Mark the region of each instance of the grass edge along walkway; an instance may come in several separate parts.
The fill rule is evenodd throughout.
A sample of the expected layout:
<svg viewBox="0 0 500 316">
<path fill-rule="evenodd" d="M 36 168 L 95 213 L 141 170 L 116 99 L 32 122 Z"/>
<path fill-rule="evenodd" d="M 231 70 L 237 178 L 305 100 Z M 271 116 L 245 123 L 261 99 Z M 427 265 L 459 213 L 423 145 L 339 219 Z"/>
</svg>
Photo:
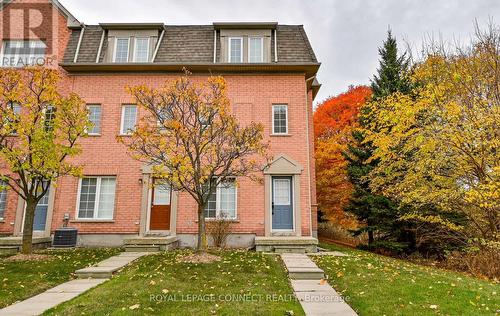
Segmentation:
<svg viewBox="0 0 500 316">
<path fill-rule="evenodd" d="M 500 284 L 480 279 L 461 273 L 417 264 L 368 252 L 335 245 L 322 243 L 322 247 L 347 253 L 347 257 L 316 256 L 312 258 L 319 267 L 323 269 L 327 275 L 329 283 L 344 297 L 349 305 L 360 315 L 494 315 L 499 313 L 500 307 Z"/>
<path fill-rule="evenodd" d="M 77 248 L 73 249 L 64 249 L 36 251 L 37 254 L 44 254 L 52 256 L 48 260 L 25 261 L 6 261 L 7 257 L 0 258 L 0 291 L 0 309 L 41 293 L 53 287 L 72 279 L 75 270 L 95 264 L 120 252 L 120 249 L 114 248 Z"/>
<path fill-rule="evenodd" d="M 182 257 L 192 254 L 192 250 L 174 250 L 143 257 L 127 267 L 109 281 L 70 301 L 64 303 L 49 311 L 45 315 L 115 314 L 123 315 L 218 315 L 305 315 L 300 305 L 295 298 L 285 269 L 279 256 L 240 250 L 228 250 L 211 252 L 221 257 L 221 261 L 209 263 L 182 263 Z"/>
</svg>

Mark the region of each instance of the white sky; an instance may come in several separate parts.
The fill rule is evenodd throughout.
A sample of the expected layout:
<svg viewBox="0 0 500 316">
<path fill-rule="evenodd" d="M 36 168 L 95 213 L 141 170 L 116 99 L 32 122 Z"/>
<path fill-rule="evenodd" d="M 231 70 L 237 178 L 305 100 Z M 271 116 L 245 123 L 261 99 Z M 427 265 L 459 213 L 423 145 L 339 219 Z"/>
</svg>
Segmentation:
<svg viewBox="0 0 500 316">
<path fill-rule="evenodd" d="M 431 37 L 440 38 L 452 42 L 456 40 L 466 41 L 473 32 L 473 22 L 476 18 L 479 23 L 485 25 L 490 18 L 499 25 L 500 0 L 253 0 L 249 1 L 237 0 L 59 0 L 79 20 L 87 24 L 96 24 L 102 22 L 163 22 L 167 24 L 208 24 L 225 21 L 276 21 L 282 24 L 303 24 L 318 60 L 322 63 L 318 78 L 323 85 L 316 99 L 316 104 L 329 96 L 345 91 L 349 85 L 368 84 L 378 65 L 378 53 L 377 49 L 385 38 L 389 24 L 403 49 L 405 41 L 418 48 L 424 39 Z"/>
</svg>

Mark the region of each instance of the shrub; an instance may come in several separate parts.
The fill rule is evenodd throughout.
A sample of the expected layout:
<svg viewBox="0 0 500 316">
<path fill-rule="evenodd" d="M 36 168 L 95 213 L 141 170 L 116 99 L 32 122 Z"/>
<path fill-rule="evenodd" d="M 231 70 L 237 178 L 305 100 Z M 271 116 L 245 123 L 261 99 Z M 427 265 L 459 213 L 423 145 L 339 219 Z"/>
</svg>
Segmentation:
<svg viewBox="0 0 500 316">
<path fill-rule="evenodd" d="M 321 237 L 348 244 L 352 246 L 357 246 L 361 244 L 365 244 L 367 241 L 367 234 L 362 234 L 355 236 L 347 229 L 342 226 L 332 222 L 325 222 L 323 223 L 318 223 L 318 236 Z"/>
<path fill-rule="evenodd" d="M 464 251 L 452 251 L 441 264 L 445 268 L 463 271 L 470 273 L 476 276 L 486 277 L 492 279 L 500 279 L 500 265 L 498 264 L 500 261 L 500 251 L 493 247 L 487 247 L 476 248 L 470 248 Z"/>
<path fill-rule="evenodd" d="M 232 225 L 232 221 L 225 216 L 226 215 L 222 215 L 213 220 L 207 221 L 206 225 L 207 233 L 211 238 L 213 242 L 213 246 L 219 248 L 225 248 L 226 246 L 227 240 L 231 232 Z"/>
</svg>

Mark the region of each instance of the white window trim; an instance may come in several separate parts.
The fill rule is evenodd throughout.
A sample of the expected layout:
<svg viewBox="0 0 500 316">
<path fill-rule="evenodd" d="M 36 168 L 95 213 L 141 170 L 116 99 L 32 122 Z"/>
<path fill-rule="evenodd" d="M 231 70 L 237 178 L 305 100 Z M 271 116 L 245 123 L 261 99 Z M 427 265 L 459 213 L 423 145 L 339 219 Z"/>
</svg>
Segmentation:
<svg viewBox="0 0 500 316">
<path fill-rule="evenodd" d="M 237 63 L 235 62 L 231 62 L 231 56 L 232 58 L 231 51 L 231 42 L 234 38 L 235 39 L 239 40 L 241 45 L 240 56 L 240 63 L 243 63 L 243 57 L 244 46 L 243 37 L 229 37 L 228 40 L 228 63 Z"/>
<path fill-rule="evenodd" d="M 130 55 L 130 38 L 120 37 L 116 37 L 115 40 L 114 52 L 113 57 L 113 62 L 116 62 L 117 48 L 117 43 L 119 39 L 126 39 L 127 41 L 127 61 L 125 62 L 128 62 Z"/>
<path fill-rule="evenodd" d="M 88 134 L 86 135 L 95 136 L 99 136 L 101 135 L 102 129 L 102 123 L 101 125 L 102 119 L 102 106 L 99 104 L 87 104 L 87 108 L 89 111 L 89 117 L 90 115 L 90 107 L 94 107 L 98 106 L 101 109 L 99 121 L 100 125 L 100 130 L 101 132 L 97 133 L 93 133 L 89 132 L 86 130 L 84 131 Z"/>
<path fill-rule="evenodd" d="M 143 62 L 142 61 L 139 63 L 143 63 L 150 62 L 150 37 L 136 37 L 134 40 L 134 52 L 133 61 L 136 62 L 137 62 L 137 40 L 140 39 L 147 39 L 148 44 L 147 45 L 147 57 L 148 55 L 147 61 Z"/>
<path fill-rule="evenodd" d="M 289 135 L 289 122 L 288 109 L 288 105 L 286 104 L 273 104 L 272 107 L 272 135 Z M 285 108 L 286 122 L 285 120 L 286 126 L 286 132 L 282 133 L 279 133 L 275 132 L 275 117 L 274 119 L 275 109 L 277 107 L 281 107 L 284 106 Z"/>
<path fill-rule="evenodd" d="M 248 40 L 248 62 L 251 63 L 263 63 L 264 61 L 264 38 L 262 37 L 255 36 L 253 37 L 249 37 Z M 250 61 L 250 59 L 251 53 L 250 55 L 251 49 L 251 44 L 250 46 L 251 39 L 260 39 L 261 45 L 261 60 L 257 62 L 254 62 Z"/>
<path fill-rule="evenodd" d="M 214 220 L 219 218 L 221 212 L 220 207 L 220 203 L 221 197 L 220 199 L 221 190 L 220 190 L 223 185 L 222 183 L 219 183 L 216 188 L 216 210 L 215 217 L 205 217 L 205 219 Z M 237 220 L 238 218 L 238 187 L 236 184 L 236 178 L 226 178 L 229 180 L 233 180 L 235 191 L 235 208 L 234 217 L 229 217 L 225 219 L 227 220 Z"/>
<path fill-rule="evenodd" d="M 86 217 L 79 218 L 81 189 L 83 177 L 79 179 L 77 197 L 76 207 L 76 211 L 75 220 L 93 220 L 97 221 L 108 220 L 114 220 L 114 214 L 116 206 L 116 194 L 117 176 L 87 176 L 86 178 L 97 178 L 96 187 L 96 199 L 95 199 L 93 216 L 92 218 Z M 111 218 L 101 218 L 97 217 L 100 198 L 101 180 L 104 178 L 114 178 L 115 180 L 114 204 L 114 209 L 113 207 Z"/>
<path fill-rule="evenodd" d="M 133 132 L 129 130 L 130 131 L 124 131 L 124 124 L 125 112 L 125 108 L 128 106 L 135 106 L 136 108 L 136 122 L 135 127 L 137 124 L 137 118 L 138 114 L 137 110 L 137 106 L 133 104 L 124 104 L 126 105 L 122 105 L 122 109 L 120 127 L 120 135 L 124 136 L 131 135 Z"/>
</svg>

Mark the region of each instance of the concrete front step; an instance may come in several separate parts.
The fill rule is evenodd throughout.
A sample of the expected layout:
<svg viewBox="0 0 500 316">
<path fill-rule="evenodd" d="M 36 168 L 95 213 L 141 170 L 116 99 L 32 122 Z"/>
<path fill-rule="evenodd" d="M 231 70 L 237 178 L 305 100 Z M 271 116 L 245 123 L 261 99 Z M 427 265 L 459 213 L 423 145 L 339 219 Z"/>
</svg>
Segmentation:
<svg viewBox="0 0 500 316">
<path fill-rule="evenodd" d="M 317 267 L 289 267 L 288 270 L 289 277 L 290 279 L 301 280 L 319 280 L 324 279 L 324 271 Z"/>
<path fill-rule="evenodd" d="M 177 248 L 178 242 L 178 237 L 174 236 L 166 236 L 160 237 L 154 236 L 156 237 L 145 236 L 147 237 L 142 237 L 130 238 L 125 240 L 125 247 L 126 251 L 154 252 L 155 251 L 164 251 Z"/>
<path fill-rule="evenodd" d="M 290 253 L 312 253 L 317 251 L 318 240 L 313 237 L 282 236 L 273 236 L 269 237 L 255 237 L 255 241 L 256 251 L 261 252 L 267 252 Z"/>
<path fill-rule="evenodd" d="M 324 278 L 324 271 L 318 267 L 311 259 L 304 254 L 285 254 L 280 255 L 288 271 L 289 277 L 290 279 L 303 280 L 319 280 Z"/>
<path fill-rule="evenodd" d="M 118 271 L 121 267 L 91 267 L 82 269 L 76 271 L 75 274 L 78 278 L 83 279 L 89 278 L 96 279 L 106 279 L 111 278 L 114 272 Z"/>
<path fill-rule="evenodd" d="M 15 254 L 19 251 L 19 247 L 17 246 L 0 246 L 0 255 L 11 255 Z"/>
<path fill-rule="evenodd" d="M 146 252 L 127 252 L 104 260 L 100 262 L 95 266 L 85 268 L 75 271 L 75 275 L 80 279 L 87 278 L 103 279 L 111 278 L 114 273 L 127 265 L 138 258 L 147 254 Z"/>
<path fill-rule="evenodd" d="M 279 253 L 299 253 L 303 254 L 306 253 L 306 247 L 302 246 L 274 246 L 274 252 Z"/>
<path fill-rule="evenodd" d="M 1 237 L 0 240 L 0 247 L 16 247 L 20 249 L 22 245 L 22 237 L 20 236 L 11 236 L 9 237 Z M 52 242 L 52 238 L 50 237 L 33 237 L 32 242 L 33 249 L 45 249 L 51 246 Z M 1 250 L 0 253 L 2 253 Z M 9 248 L 12 249 L 14 248 Z M 8 250 L 11 251 L 13 250 Z"/>
<path fill-rule="evenodd" d="M 126 245 L 125 247 L 125 251 L 128 252 L 156 252 L 160 251 L 160 246 L 158 245 Z"/>
</svg>

